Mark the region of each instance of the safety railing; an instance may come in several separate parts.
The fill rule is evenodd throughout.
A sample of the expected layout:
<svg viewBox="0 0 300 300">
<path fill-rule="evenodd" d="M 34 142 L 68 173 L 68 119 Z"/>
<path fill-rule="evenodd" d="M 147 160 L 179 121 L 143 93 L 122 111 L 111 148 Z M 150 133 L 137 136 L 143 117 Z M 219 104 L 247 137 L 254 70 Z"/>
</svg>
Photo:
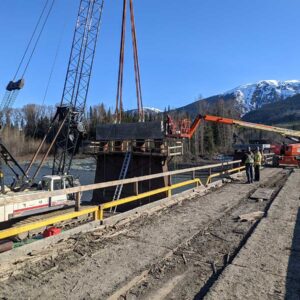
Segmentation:
<svg viewBox="0 0 300 300">
<path fill-rule="evenodd" d="M 264 163 L 267 164 L 272 164 L 273 162 L 273 158 L 275 154 L 273 153 L 267 153 L 265 154 L 264 155 Z"/>
<path fill-rule="evenodd" d="M 211 183 L 212 179 L 218 177 L 222 176 L 223 175 L 230 174 L 235 172 L 239 172 L 245 169 L 245 166 L 241 166 L 239 167 L 227 170 L 220 172 L 219 172 L 209 175 L 206 182 L 206 186 Z"/>
<path fill-rule="evenodd" d="M 131 178 L 104 182 L 69 188 L 53 191 L 40 191 L 28 194 L 17 195 L 13 195 L 2 200 L 2 204 L 17 203 L 22 203 L 26 201 L 38 200 L 39 199 L 65 195 L 70 194 L 80 194 L 84 192 L 112 187 L 122 184 L 124 185 L 129 184 L 135 184 L 144 181 L 146 181 L 164 177 L 170 178 L 175 175 L 192 173 L 192 179 L 196 178 L 196 171 L 209 171 L 215 168 L 223 168 L 232 166 L 236 165 L 240 165 L 241 160 L 237 160 L 235 161 L 231 161 L 214 164 L 183 169 L 154 174 Z M 171 182 L 171 179 L 168 180 Z M 80 197 L 77 198 L 80 199 Z"/>
<path fill-rule="evenodd" d="M 172 190 L 175 189 L 185 186 L 196 184 L 197 187 L 202 184 L 201 180 L 198 178 L 195 179 L 186 181 L 168 186 L 143 193 L 125 198 L 115 201 L 111 201 L 100 205 L 100 210 L 102 210 L 101 216 L 102 215 L 103 217 L 103 210 L 115 207 L 129 203 L 134 202 L 141 199 L 166 192 L 168 193 L 168 197 L 172 197 Z"/>
<path fill-rule="evenodd" d="M 102 221 L 104 217 L 104 211 L 107 209 L 118 206 L 137 201 L 148 197 L 166 192 L 168 197 L 172 197 L 172 190 L 195 184 L 196 186 L 203 185 L 201 179 L 196 176 L 196 171 L 209 170 L 209 176 L 206 182 L 207 186 L 213 178 L 223 175 L 241 171 L 244 167 L 239 166 L 212 174 L 211 169 L 221 167 L 221 168 L 233 166 L 236 164 L 240 165 L 241 161 L 237 161 L 225 162 L 221 163 L 178 170 L 155 174 L 132 178 L 107 182 L 93 184 L 49 192 L 39 192 L 28 195 L 23 195 L 10 197 L 4 200 L 4 204 L 13 201 L 14 203 L 18 203 L 35 200 L 42 198 L 51 197 L 74 193 L 79 197 L 76 197 L 77 200 L 76 207 L 78 211 L 67 213 L 28 224 L 22 226 L 18 226 L 0 231 L 0 240 L 43 227 L 59 223 L 68 220 L 77 218 L 84 215 L 92 214 L 94 220 Z M 135 195 L 114 201 L 107 202 L 100 205 L 87 208 L 80 208 L 80 199 L 79 194 L 83 192 L 111 187 L 119 185 L 120 184 L 134 184 L 135 186 L 136 195 Z M 169 184 L 168 186 L 145 192 L 139 194 L 138 189 L 138 183 L 144 181 L 155 179 L 154 178 L 167 177 Z M 171 176 L 187 173 L 191 173 L 192 179 L 178 183 L 172 184 Z"/>
<path fill-rule="evenodd" d="M 34 230 L 44 227 L 62 222 L 68 220 L 74 219 L 84 215 L 93 214 L 94 216 L 94 220 L 101 220 L 100 211 L 99 206 L 94 206 L 96 207 L 93 207 L 76 212 L 76 211 L 69 213 L 67 213 L 57 216 L 43 220 L 38 220 L 40 221 L 30 223 L 25 225 L 13 227 L 8 229 L 2 230 L 0 232 L 0 240 L 19 235 L 20 234 Z"/>
<path fill-rule="evenodd" d="M 0 231 L 0 240 L 3 239 L 14 236 L 44 227 L 62 222 L 68 220 L 77 218 L 84 215 L 93 214 L 94 221 L 95 220 L 103 221 L 104 217 L 104 210 L 115 207 L 134 202 L 138 200 L 162 193 L 167 191 L 168 197 L 172 197 L 172 190 L 178 188 L 194 184 L 197 186 L 202 185 L 201 179 L 196 179 L 190 180 L 165 187 L 157 189 L 147 192 L 117 200 L 118 201 L 111 201 L 103 204 L 99 206 L 92 207 L 75 212 L 68 213 L 27 224 L 22 226 L 18 226 Z"/>
<path fill-rule="evenodd" d="M 88 154 L 107 153 L 124 153 L 130 151 L 137 154 L 141 154 L 171 156 L 182 155 L 183 151 L 183 143 L 179 141 L 173 143 L 168 143 L 162 140 L 147 139 L 143 140 L 133 140 L 105 141 L 89 142 L 84 145 L 83 152 Z"/>
<path fill-rule="evenodd" d="M 181 145 L 171 146 L 169 146 L 168 149 L 168 156 L 172 156 L 183 155 L 183 144 L 179 144 Z"/>
</svg>

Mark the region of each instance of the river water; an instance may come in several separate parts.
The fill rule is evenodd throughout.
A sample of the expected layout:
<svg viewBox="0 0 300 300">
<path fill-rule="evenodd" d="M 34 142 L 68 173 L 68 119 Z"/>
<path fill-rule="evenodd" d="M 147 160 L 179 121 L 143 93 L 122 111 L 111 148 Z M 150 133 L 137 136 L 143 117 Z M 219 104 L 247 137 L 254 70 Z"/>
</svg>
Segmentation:
<svg viewBox="0 0 300 300">
<path fill-rule="evenodd" d="M 96 159 L 92 158 L 88 158 L 86 159 L 74 159 L 72 164 L 72 168 L 70 172 L 73 176 L 79 179 L 81 185 L 93 184 L 94 183 L 96 167 Z M 53 162 L 49 161 L 42 167 L 40 172 L 37 177 L 36 182 L 40 181 L 42 177 L 46 175 L 50 175 L 52 171 L 51 167 Z M 177 183 L 192 179 L 192 172 L 187 174 L 181 174 L 172 176 L 172 184 Z M 5 184 L 10 185 L 13 180 L 13 175 L 6 166 L 3 166 L 3 170 L 5 175 Z M 209 175 L 209 171 L 202 171 L 200 172 L 196 172 L 196 177 L 200 178 L 204 184 Z M 92 198 L 92 191 L 84 192 L 82 196 L 82 201 L 90 201 Z M 194 186 L 192 185 L 187 186 L 173 190 L 172 193 L 175 194 L 191 188 Z M 190 166 L 181 166 L 179 168 L 187 168 Z M 35 170 L 35 165 L 32 170 L 32 174 Z M 26 163 L 21 166 L 26 168 Z M 215 169 L 214 172 L 221 170 L 219 169 Z M 174 166 L 169 169 L 171 170 L 174 169 Z"/>
</svg>

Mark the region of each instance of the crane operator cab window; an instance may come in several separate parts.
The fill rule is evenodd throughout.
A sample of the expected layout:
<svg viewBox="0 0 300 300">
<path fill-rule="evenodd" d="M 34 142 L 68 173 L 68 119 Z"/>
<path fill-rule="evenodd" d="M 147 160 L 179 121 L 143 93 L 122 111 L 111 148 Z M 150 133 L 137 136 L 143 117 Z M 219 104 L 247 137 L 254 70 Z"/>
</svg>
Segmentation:
<svg viewBox="0 0 300 300">
<path fill-rule="evenodd" d="M 47 178 L 46 178 L 44 179 L 43 179 L 39 185 L 40 185 L 40 189 L 46 191 L 51 191 L 51 180 Z"/>
<path fill-rule="evenodd" d="M 62 184 L 62 180 L 61 179 L 57 179 L 53 181 L 53 188 L 54 192 L 55 190 L 59 190 L 63 188 Z"/>
</svg>

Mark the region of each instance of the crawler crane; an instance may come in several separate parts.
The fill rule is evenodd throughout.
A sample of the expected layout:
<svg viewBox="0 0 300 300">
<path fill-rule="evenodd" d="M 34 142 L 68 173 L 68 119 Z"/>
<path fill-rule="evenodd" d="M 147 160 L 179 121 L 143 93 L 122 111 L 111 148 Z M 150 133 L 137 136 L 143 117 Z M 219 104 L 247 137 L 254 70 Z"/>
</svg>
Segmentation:
<svg viewBox="0 0 300 300">
<path fill-rule="evenodd" d="M 14 172 L 18 180 L 13 188 L 14 192 L 25 193 L 35 193 L 37 189 L 41 190 L 50 191 L 71 187 L 77 184 L 75 179 L 69 173 L 72 164 L 72 160 L 78 149 L 79 143 L 85 131 L 83 124 L 84 113 L 91 75 L 94 58 L 102 13 L 104 0 L 80 0 L 80 4 L 76 22 L 66 76 L 61 101 L 53 118 L 46 134 L 25 171 L 11 156 L 8 161 L 13 161 L 17 166 L 19 170 L 19 174 Z M 0 195 L 0 223 L 6 221 L 17 218 L 60 208 L 73 204 L 73 195 L 67 195 L 22 202 L 14 201 L 10 193 Z M 34 182 L 41 169 L 44 162 L 53 148 L 54 150 L 54 157 L 52 171 L 52 175 L 44 176 L 38 186 Z M 37 168 L 33 171 L 33 167 L 42 148 L 49 136 L 54 136 L 52 141 Z"/>
</svg>

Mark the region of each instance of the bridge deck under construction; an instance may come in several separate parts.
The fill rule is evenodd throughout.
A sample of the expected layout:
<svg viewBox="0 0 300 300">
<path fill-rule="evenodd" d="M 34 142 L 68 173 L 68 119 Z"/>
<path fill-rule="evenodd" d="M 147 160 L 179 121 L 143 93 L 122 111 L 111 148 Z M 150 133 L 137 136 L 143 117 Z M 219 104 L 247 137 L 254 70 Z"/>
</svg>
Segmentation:
<svg viewBox="0 0 300 300">
<path fill-rule="evenodd" d="M 295 263 L 299 264 L 297 253 L 299 246 L 299 216 L 300 172 L 280 169 L 268 168 L 262 171 L 262 182 L 253 184 L 245 184 L 243 176 L 209 192 L 202 188 L 149 204 L 124 214 L 122 219 L 119 215 L 106 220 L 106 224 L 89 232 L 62 237 L 56 243 L 29 252 L 19 250 L 18 258 L 8 253 L 1 254 L 0 286 L 1 296 L 8 299 L 25 298 L 52 298 L 67 299 L 71 294 L 73 299 L 125 299 L 198 299 L 205 297 L 209 299 L 233 299 L 238 296 L 247 299 L 284 299 L 285 295 L 299 297 L 299 276 L 295 269 Z M 270 200 L 251 199 L 251 195 L 260 189 L 273 190 Z"/>
</svg>

